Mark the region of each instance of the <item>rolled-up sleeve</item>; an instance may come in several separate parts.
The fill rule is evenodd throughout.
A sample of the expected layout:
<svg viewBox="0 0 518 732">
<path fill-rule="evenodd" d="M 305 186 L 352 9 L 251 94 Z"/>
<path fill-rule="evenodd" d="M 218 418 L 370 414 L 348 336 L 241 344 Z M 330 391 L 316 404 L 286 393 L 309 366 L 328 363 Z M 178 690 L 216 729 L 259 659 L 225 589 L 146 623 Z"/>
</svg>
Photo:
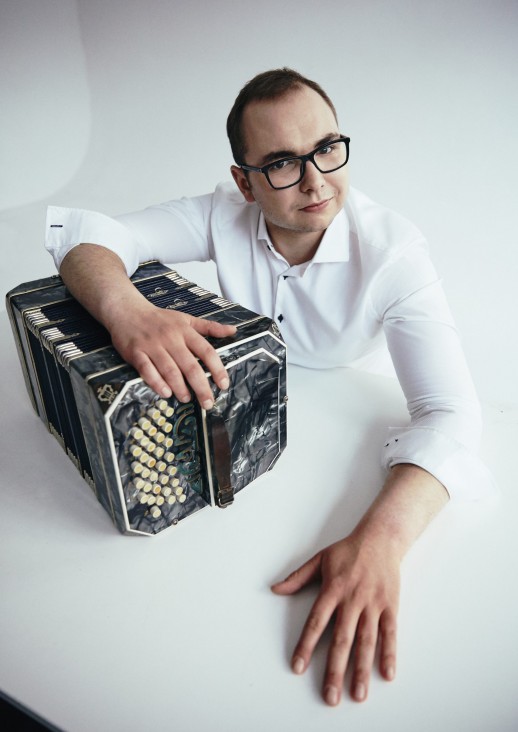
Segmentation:
<svg viewBox="0 0 518 732">
<path fill-rule="evenodd" d="M 79 244 L 88 243 L 104 246 L 118 255 L 124 264 L 128 275 L 132 274 L 142 262 L 154 259 L 164 262 L 207 261 L 210 257 L 210 222 L 212 203 L 212 194 L 195 198 L 172 201 L 135 212 L 114 217 L 88 210 L 50 206 L 47 212 L 45 247 L 52 256 L 58 271 L 66 254 Z"/>
<path fill-rule="evenodd" d="M 58 271 L 64 258 L 74 247 L 82 243 L 90 243 L 100 245 L 109 249 L 119 256 L 125 265 L 128 275 L 132 274 L 138 266 L 140 243 L 134 234 L 121 223 L 112 218 L 101 213 L 80 209 L 49 206 L 47 212 L 45 246 L 53 258 Z"/>
<path fill-rule="evenodd" d="M 460 341 L 440 282 L 424 247 L 418 244 L 410 248 L 400 260 L 389 265 L 384 273 L 376 299 L 394 366 L 407 401 L 411 424 L 402 428 L 391 428 L 383 447 L 382 462 L 387 469 L 399 463 L 416 464 L 429 472 L 443 484 L 453 500 L 475 500 L 492 495 L 496 491 L 492 476 L 478 456 L 482 427 L 480 404 L 465 359 Z"/>
</svg>

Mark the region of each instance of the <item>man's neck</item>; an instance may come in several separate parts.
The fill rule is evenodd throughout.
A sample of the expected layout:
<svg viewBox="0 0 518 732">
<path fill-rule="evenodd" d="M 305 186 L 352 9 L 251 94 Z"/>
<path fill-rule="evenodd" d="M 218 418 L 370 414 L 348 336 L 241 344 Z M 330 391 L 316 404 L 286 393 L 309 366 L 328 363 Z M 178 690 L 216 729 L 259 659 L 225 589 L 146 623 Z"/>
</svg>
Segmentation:
<svg viewBox="0 0 518 732">
<path fill-rule="evenodd" d="M 311 261 L 317 250 L 325 232 L 298 232 L 286 230 L 281 233 L 276 231 L 272 231 L 267 223 L 268 232 L 275 249 L 292 266 Z"/>
</svg>

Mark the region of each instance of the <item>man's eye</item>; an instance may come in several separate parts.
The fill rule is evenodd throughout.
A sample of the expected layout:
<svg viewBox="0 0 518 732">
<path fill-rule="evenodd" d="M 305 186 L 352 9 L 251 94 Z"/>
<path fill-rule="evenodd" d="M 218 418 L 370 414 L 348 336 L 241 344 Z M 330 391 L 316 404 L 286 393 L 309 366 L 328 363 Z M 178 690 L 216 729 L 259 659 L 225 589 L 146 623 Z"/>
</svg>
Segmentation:
<svg viewBox="0 0 518 732">
<path fill-rule="evenodd" d="M 319 148 L 318 153 L 320 155 L 327 155 L 331 153 L 335 150 L 335 146 L 333 145 L 326 145 L 326 146 Z"/>
<path fill-rule="evenodd" d="M 294 161 L 288 160 L 281 160 L 272 164 L 270 169 L 274 171 L 276 171 L 285 170 L 294 165 Z"/>
</svg>

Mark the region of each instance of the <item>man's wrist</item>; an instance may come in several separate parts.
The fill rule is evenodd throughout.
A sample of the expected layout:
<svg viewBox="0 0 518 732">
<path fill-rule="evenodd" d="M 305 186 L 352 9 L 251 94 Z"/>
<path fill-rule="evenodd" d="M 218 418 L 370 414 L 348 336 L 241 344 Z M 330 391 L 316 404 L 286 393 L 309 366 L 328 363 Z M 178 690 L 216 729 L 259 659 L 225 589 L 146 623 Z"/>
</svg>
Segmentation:
<svg viewBox="0 0 518 732">
<path fill-rule="evenodd" d="M 404 463 L 396 465 L 390 470 L 382 490 L 354 531 L 352 536 L 356 537 L 367 547 L 371 546 L 375 551 L 384 551 L 396 556 L 401 560 L 417 538 L 447 502 L 449 497 L 445 487 L 432 475 L 418 466 Z"/>
</svg>

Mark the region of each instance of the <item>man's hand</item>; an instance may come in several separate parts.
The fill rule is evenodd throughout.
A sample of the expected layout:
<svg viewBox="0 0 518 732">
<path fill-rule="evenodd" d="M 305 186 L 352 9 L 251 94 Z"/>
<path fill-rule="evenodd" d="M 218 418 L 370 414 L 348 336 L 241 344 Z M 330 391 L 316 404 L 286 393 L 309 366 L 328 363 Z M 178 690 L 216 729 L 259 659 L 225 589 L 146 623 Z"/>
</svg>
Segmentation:
<svg viewBox="0 0 518 732">
<path fill-rule="evenodd" d="M 163 396 L 168 397 L 173 393 L 182 403 L 191 400 L 188 384 L 192 388 L 200 404 L 206 409 L 213 407 L 213 395 L 204 370 L 209 371 L 219 389 L 227 389 L 229 385 L 228 376 L 219 356 L 204 336 L 225 337 L 235 333 L 235 327 L 197 318 L 180 312 L 163 310 L 154 306 L 144 305 L 131 311 L 129 319 L 124 317 L 111 331 L 113 344 L 124 359 L 133 365 L 149 386 Z M 205 370 L 198 360 L 204 364 Z"/>
<path fill-rule="evenodd" d="M 328 656 L 323 688 L 324 700 L 331 705 L 337 705 L 341 697 L 346 669 L 350 663 L 353 667 L 351 693 L 355 701 L 363 701 L 367 696 L 371 672 L 378 643 L 380 649 L 379 660 L 380 672 L 386 680 L 394 679 L 396 662 L 396 621 L 399 598 L 399 557 L 384 554 L 378 546 L 363 546 L 353 535 L 336 543 L 320 552 L 281 582 L 271 588 L 278 594 L 293 594 L 313 580 L 321 579 L 320 592 L 311 610 L 292 658 L 292 668 L 295 673 L 303 673 L 308 665 L 316 645 L 334 614 L 334 629 Z"/>
<path fill-rule="evenodd" d="M 72 249 L 61 263 L 60 273 L 66 285 L 79 302 L 110 331 L 114 346 L 125 360 L 134 366 L 146 383 L 158 393 L 167 398 L 173 393 L 181 401 L 189 401 L 191 397 L 188 386 L 192 388 L 201 405 L 208 410 L 213 405 L 213 395 L 204 371 L 209 371 L 220 389 L 228 388 L 228 376 L 219 356 L 204 336 L 220 338 L 233 335 L 236 330 L 234 326 L 220 324 L 181 313 L 158 308 L 145 299 L 133 285 L 127 276 L 123 263 L 117 255 L 103 246 L 85 243 Z M 197 362 L 199 357 L 206 369 Z"/>
<path fill-rule="evenodd" d="M 423 469 L 413 465 L 401 464 L 392 468 L 383 489 L 351 535 L 321 551 L 282 581 L 273 585 L 271 590 L 280 595 L 292 595 L 314 579 L 322 581 L 319 594 L 311 610 L 293 654 L 291 663 L 293 671 L 300 674 L 306 670 L 316 645 L 329 623 L 334 619 L 333 635 L 328 653 L 323 688 L 324 700 L 331 705 L 339 704 L 348 665 L 352 670 L 351 694 L 357 702 L 366 699 L 377 647 L 379 647 L 379 668 L 384 679 L 393 680 L 396 667 L 396 636 L 400 581 L 400 564 L 407 549 L 448 500 L 448 495 L 441 483 Z"/>
</svg>

